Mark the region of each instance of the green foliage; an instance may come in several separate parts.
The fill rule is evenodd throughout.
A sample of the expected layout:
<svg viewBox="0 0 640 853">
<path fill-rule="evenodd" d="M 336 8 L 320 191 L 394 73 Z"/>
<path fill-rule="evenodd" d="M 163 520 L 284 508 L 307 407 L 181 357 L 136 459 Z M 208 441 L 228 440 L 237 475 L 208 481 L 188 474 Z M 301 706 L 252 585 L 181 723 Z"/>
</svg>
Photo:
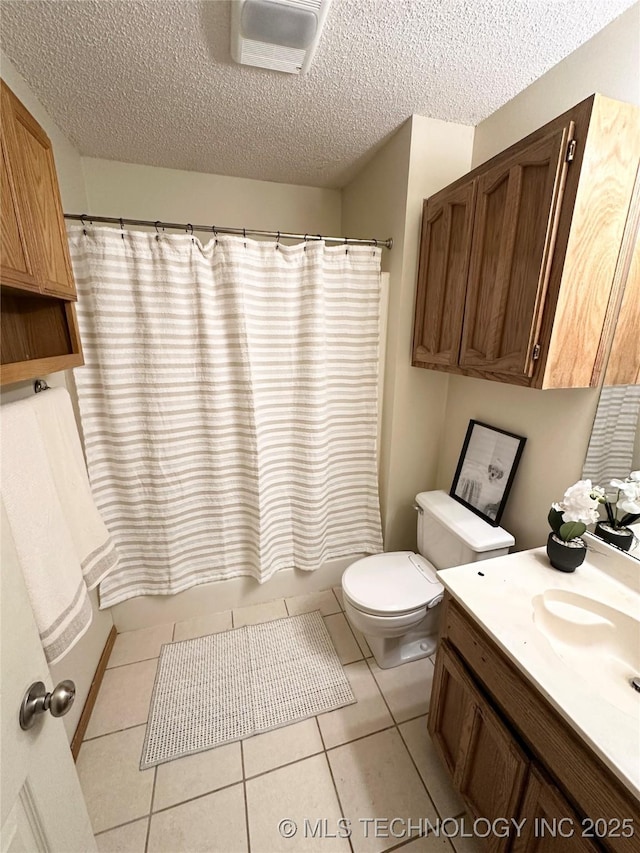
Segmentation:
<svg viewBox="0 0 640 853">
<path fill-rule="evenodd" d="M 554 533 L 558 535 L 561 527 L 563 523 L 562 512 L 553 508 L 551 508 L 548 515 L 548 522 Z"/>
<path fill-rule="evenodd" d="M 557 534 L 562 540 L 567 541 L 581 536 L 586 530 L 586 525 L 582 522 L 570 521 L 572 522 L 567 522 L 561 525 Z"/>
</svg>

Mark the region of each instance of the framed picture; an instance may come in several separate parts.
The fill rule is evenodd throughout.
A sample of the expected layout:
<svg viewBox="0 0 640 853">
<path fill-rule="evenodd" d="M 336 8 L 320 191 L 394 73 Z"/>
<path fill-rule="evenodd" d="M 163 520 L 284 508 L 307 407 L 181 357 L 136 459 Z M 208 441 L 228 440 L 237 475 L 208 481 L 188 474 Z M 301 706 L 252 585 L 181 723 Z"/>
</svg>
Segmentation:
<svg viewBox="0 0 640 853">
<path fill-rule="evenodd" d="M 452 497 L 489 523 L 494 526 L 499 525 L 523 450 L 526 438 L 474 420 L 470 420 L 450 493 Z"/>
</svg>

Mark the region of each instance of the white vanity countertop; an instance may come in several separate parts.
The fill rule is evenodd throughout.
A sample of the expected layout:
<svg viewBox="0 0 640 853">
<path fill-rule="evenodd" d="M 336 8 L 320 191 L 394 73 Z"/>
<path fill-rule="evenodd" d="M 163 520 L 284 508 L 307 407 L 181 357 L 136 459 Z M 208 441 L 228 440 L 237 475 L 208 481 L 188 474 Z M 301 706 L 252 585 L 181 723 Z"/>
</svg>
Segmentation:
<svg viewBox="0 0 640 853">
<path fill-rule="evenodd" d="M 599 553 L 590 549 L 585 563 L 573 573 L 567 574 L 550 567 L 545 548 L 541 548 L 443 570 L 437 573 L 444 586 L 539 690 L 635 796 L 640 796 L 640 695 L 627 682 L 631 676 L 640 676 L 640 671 L 633 672 L 616 656 L 613 648 L 602 644 L 589 648 L 575 643 L 566 647 L 575 662 L 577 654 L 584 657 L 577 666 L 566 663 L 557 651 L 563 647 L 555 643 L 555 648 L 536 622 L 534 601 L 544 593 L 561 598 L 565 591 L 585 597 L 640 620 L 640 594 L 613 576 L 630 579 L 640 577 L 640 566 L 628 557 L 607 552 Z M 632 646 L 627 657 L 640 657 L 640 629 L 633 625 L 624 641 Z M 615 690 L 607 686 L 607 678 L 614 679 Z M 607 627 L 601 616 L 594 619 Z"/>
</svg>

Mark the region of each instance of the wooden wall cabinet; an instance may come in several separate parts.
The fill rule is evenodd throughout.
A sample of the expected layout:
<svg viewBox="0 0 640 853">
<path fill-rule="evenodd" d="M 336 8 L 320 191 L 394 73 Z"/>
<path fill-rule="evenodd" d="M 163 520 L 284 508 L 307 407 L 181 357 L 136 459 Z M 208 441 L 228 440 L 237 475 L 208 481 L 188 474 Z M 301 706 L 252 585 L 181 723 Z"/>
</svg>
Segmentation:
<svg viewBox="0 0 640 853">
<path fill-rule="evenodd" d="M 621 274 L 625 243 L 629 243 L 633 188 L 640 157 L 640 110 L 596 94 L 424 202 L 414 330 L 413 365 L 539 388 L 586 387 L 599 384 L 621 294 L 628 276 Z"/>
<path fill-rule="evenodd" d="M 640 825 L 640 804 L 514 665 L 446 593 L 428 720 L 428 728 L 436 749 L 473 818 L 525 820 L 520 838 L 514 831 L 508 839 L 490 835 L 483 843 L 491 853 L 566 853 L 594 853 L 599 849 L 632 853 L 637 850 L 637 834 L 627 838 L 621 829 L 632 821 L 636 834 Z M 604 818 L 621 831 L 595 841 L 589 838 L 589 819 Z M 554 818 L 563 821 L 565 837 L 542 831 L 542 819 L 552 826 Z"/>
<path fill-rule="evenodd" d="M 2 164 L 0 207 L 1 211 L 0 280 L 2 302 L 0 307 L 1 323 L 1 385 L 83 364 L 83 359 L 73 301 L 76 295 L 51 144 L 45 132 L 6 85 L 1 81 L 1 120 L 0 141 Z"/>
</svg>

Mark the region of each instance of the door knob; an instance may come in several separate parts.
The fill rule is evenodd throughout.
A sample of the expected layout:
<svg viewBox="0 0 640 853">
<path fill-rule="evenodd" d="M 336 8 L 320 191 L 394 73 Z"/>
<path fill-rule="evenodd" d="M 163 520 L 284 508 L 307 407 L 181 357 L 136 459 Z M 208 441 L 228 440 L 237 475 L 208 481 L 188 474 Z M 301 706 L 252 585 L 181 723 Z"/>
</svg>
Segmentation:
<svg viewBox="0 0 640 853">
<path fill-rule="evenodd" d="M 19 719 L 21 728 L 25 731 L 33 726 L 37 716 L 49 710 L 54 717 L 64 716 L 70 709 L 74 702 L 76 690 L 74 682 L 70 680 L 64 680 L 57 685 L 52 692 L 47 692 L 44 683 L 40 681 L 35 682 L 30 686 L 25 694 L 20 707 Z"/>
</svg>

